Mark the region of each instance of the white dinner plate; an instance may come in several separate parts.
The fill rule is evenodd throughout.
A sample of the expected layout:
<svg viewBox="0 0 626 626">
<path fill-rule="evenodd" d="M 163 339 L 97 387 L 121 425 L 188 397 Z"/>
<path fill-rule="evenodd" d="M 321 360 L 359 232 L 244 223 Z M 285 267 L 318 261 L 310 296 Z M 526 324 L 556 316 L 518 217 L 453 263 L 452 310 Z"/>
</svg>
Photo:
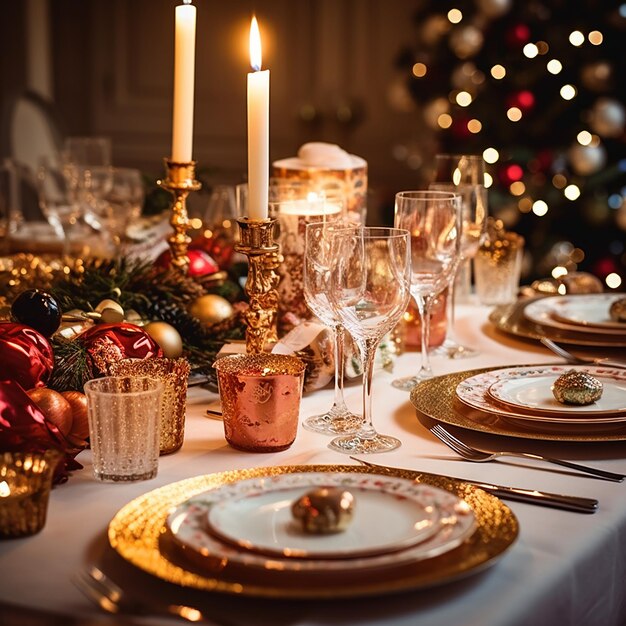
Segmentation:
<svg viewBox="0 0 626 626">
<path fill-rule="evenodd" d="M 626 421 L 626 413 L 623 409 L 626 390 L 626 370 L 591 365 L 587 366 L 555 365 L 551 366 L 517 367 L 492 370 L 465 379 L 456 386 L 456 397 L 467 406 L 489 413 L 529 421 L 559 424 L 566 424 L 571 427 L 578 425 L 601 424 L 615 424 Z M 599 414 L 593 414 L 596 409 L 588 407 L 578 407 L 563 404 L 556 408 L 557 400 L 553 404 L 545 397 L 547 379 L 556 380 L 559 376 L 572 369 L 589 373 L 602 381 L 604 386 L 603 393 L 612 398 L 611 405 L 618 406 L 618 411 Z M 497 401 L 489 392 L 492 385 L 509 380 L 531 380 L 527 388 L 524 384 L 525 401 L 529 403 L 529 392 L 537 382 L 541 381 L 545 405 L 555 409 L 554 411 L 544 410 L 520 404 L 513 406 Z"/>
<path fill-rule="evenodd" d="M 321 472 L 288 474 L 243 480 L 194 496 L 174 509 L 167 518 L 166 525 L 177 543 L 197 556 L 204 557 L 207 567 L 213 568 L 218 564 L 231 563 L 263 571 L 269 569 L 287 572 L 337 572 L 348 571 L 354 568 L 371 569 L 385 568 L 432 558 L 455 548 L 473 533 L 475 526 L 474 514 L 466 502 L 450 492 L 428 485 L 401 478 L 390 476 Z M 223 541 L 209 530 L 207 520 L 212 508 L 233 498 L 246 500 L 246 508 L 258 493 L 302 493 L 317 486 L 336 486 L 356 493 L 356 502 L 353 522 L 350 526 L 355 534 L 360 529 L 373 539 L 375 528 L 381 536 L 387 534 L 388 511 L 402 519 L 414 507 L 418 521 L 424 518 L 422 508 L 431 506 L 437 510 L 438 520 L 434 533 L 409 547 L 391 550 L 392 543 L 396 548 L 400 537 L 405 538 L 406 534 L 396 532 L 396 539 L 388 544 L 384 553 L 371 556 L 358 556 L 358 549 L 346 552 L 349 556 L 334 558 L 293 558 L 286 556 L 269 556 L 236 546 L 230 541 Z M 331 553 L 333 549 L 346 550 L 340 545 L 342 538 L 346 542 L 354 542 L 347 531 L 334 536 L 320 535 L 311 538 L 327 544 L 319 553 Z M 281 526 L 280 518 L 272 520 L 271 516 L 261 515 L 260 519 L 275 529 Z M 276 549 L 268 539 L 268 534 L 262 533 L 264 542 Z M 407 506 L 397 503 L 408 499 L 412 504 Z M 381 493 L 381 498 L 371 498 L 373 493 Z M 242 529 L 249 530 L 248 524 L 240 523 Z M 379 507 L 374 515 L 371 510 L 372 505 Z M 292 537 L 283 535 L 289 542 L 293 541 Z M 271 506 L 275 506 L 275 499 L 270 498 Z M 415 508 L 416 501 L 422 504 Z"/>
<path fill-rule="evenodd" d="M 555 381 L 558 376 L 551 371 L 547 372 L 538 372 L 530 374 L 520 373 L 493 383 L 488 389 L 488 394 L 497 401 L 512 407 L 523 410 L 539 411 L 545 413 L 580 415 L 587 417 L 594 416 L 609 416 L 616 417 L 626 415 L 626 370 L 622 371 L 620 376 L 615 374 L 621 370 L 596 367 L 591 375 L 601 382 L 603 386 L 602 395 L 598 401 L 588 405 L 573 405 L 560 403 L 554 396 L 552 390 Z"/>
<path fill-rule="evenodd" d="M 621 298 L 624 294 L 587 294 L 589 295 L 566 296 L 553 296 L 542 298 L 528 304 L 524 309 L 524 316 L 531 321 L 541 325 L 577 333 L 591 333 L 605 335 L 609 338 L 623 339 L 626 335 L 626 323 L 615 322 L 610 320 L 609 308 L 614 301 Z"/>
<path fill-rule="evenodd" d="M 312 534 L 303 530 L 301 523 L 293 517 L 291 506 L 311 489 L 305 485 L 290 485 L 290 478 L 286 474 L 268 490 L 248 492 L 246 485 L 239 485 L 243 492 L 240 496 L 228 497 L 214 503 L 207 514 L 208 530 L 218 538 L 241 548 L 270 555 L 297 558 L 353 558 L 394 552 L 420 543 L 439 531 L 440 516 L 435 493 L 428 487 L 413 485 L 399 493 L 396 485 L 385 485 L 379 488 L 354 486 L 349 489 L 354 498 L 354 517 L 344 531 L 330 534 Z M 381 510 L 385 510 L 384 529 L 382 533 L 377 517 Z"/>
</svg>

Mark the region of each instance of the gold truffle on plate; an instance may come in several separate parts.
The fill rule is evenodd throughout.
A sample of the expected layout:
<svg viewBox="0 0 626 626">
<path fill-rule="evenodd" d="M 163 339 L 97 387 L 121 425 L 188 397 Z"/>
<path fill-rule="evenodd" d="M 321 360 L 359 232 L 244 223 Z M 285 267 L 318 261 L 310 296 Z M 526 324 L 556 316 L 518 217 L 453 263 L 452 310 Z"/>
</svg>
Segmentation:
<svg viewBox="0 0 626 626">
<path fill-rule="evenodd" d="M 612 303 L 609 310 L 610 316 L 612 321 L 626 323 L 626 297 L 615 300 L 613 303 Z"/>
<path fill-rule="evenodd" d="M 596 378 L 585 372 L 572 369 L 559 376 L 552 387 L 553 394 L 557 401 L 564 404 L 577 405 L 589 405 L 599 400 L 602 395 L 603 389 L 602 383 Z"/>
<path fill-rule="evenodd" d="M 354 512 L 354 496 L 348 491 L 333 487 L 319 487 L 306 493 L 292 504 L 292 513 L 294 518 L 300 522 L 304 531 L 313 534 L 326 534 L 335 533 L 345 530 L 351 522 Z"/>
</svg>

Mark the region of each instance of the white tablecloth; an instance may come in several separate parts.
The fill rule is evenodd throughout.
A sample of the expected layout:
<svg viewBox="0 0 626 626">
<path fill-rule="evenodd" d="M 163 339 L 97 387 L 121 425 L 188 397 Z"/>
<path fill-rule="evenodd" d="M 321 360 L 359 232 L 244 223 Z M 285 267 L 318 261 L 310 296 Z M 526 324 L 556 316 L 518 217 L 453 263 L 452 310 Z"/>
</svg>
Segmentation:
<svg viewBox="0 0 626 626">
<path fill-rule="evenodd" d="M 192 388 L 190 395 L 184 447 L 177 453 L 160 459 L 158 476 L 153 480 L 129 484 L 98 483 L 92 476 L 89 450 L 77 457 L 85 469 L 75 472 L 67 483 L 52 490 L 46 527 L 35 537 L 0 541 L 0 623 L 57 624 L 132 623 L 104 615 L 71 584 L 70 576 L 93 560 L 103 561 L 120 579 L 147 595 L 202 605 L 220 623 L 280 625 L 347 624 L 503 626 L 572 624 L 604 626 L 626 624 L 626 484 L 610 483 L 533 462 L 506 460 L 479 465 L 459 460 L 419 423 L 406 393 L 391 387 L 392 378 L 414 371 L 420 354 L 410 352 L 396 359 L 394 372 L 377 371 L 374 383 L 375 426 L 402 439 L 401 449 L 369 458 L 385 464 L 522 487 L 596 498 L 601 502 L 597 514 L 585 515 L 513 502 L 508 503 L 520 521 L 520 537 L 507 553 L 489 569 L 460 581 L 432 589 L 379 597 L 332 601 L 303 601 L 262 600 L 185 591 L 161 582 L 127 564 L 107 546 L 106 533 L 108 522 L 125 503 L 152 489 L 196 475 L 255 466 L 303 464 L 352 463 L 348 457 L 327 449 L 328 437 L 301 429 L 292 448 L 272 455 L 237 452 L 225 443 L 222 422 L 203 416 L 206 405 L 218 396 Z M 488 323 L 486 308 L 466 305 L 457 312 L 457 332 L 464 342 L 480 349 L 480 356 L 456 361 L 433 357 L 433 368 L 437 374 L 488 366 L 554 362 L 558 360 L 539 345 L 498 334 Z M 504 439 L 470 432 L 467 439 L 495 448 L 501 443 L 587 463 L 626 474 L 626 443 L 568 444 Z M 301 412 L 302 418 L 330 406 L 333 390 L 327 389 L 304 396 Z M 346 391 L 348 405 L 360 410 L 360 385 L 349 385 Z M 140 623 L 166 623 L 153 617 Z"/>
</svg>

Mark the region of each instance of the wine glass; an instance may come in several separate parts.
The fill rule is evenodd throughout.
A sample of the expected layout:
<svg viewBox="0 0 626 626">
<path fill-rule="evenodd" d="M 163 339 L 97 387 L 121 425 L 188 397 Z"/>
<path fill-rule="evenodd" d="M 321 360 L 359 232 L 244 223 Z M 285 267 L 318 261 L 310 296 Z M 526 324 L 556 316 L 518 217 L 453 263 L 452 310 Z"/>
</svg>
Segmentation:
<svg viewBox="0 0 626 626">
<path fill-rule="evenodd" d="M 315 222 L 306 225 L 305 234 L 305 245 L 303 269 L 303 290 L 306 303 L 313 314 L 332 331 L 334 342 L 335 376 L 334 401 L 332 407 L 324 413 L 306 418 L 303 423 L 304 427 L 312 431 L 332 435 L 356 432 L 359 428 L 362 418 L 349 410 L 345 403 L 343 394 L 344 374 L 344 357 L 345 331 L 331 304 L 329 297 L 330 284 L 331 244 L 332 234 L 340 229 L 342 223 Z"/>
<path fill-rule="evenodd" d="M 375 354 L 382 337 L 396 325 L 405 311 L 410 297 L 410 246 L 409 233 L 404 229 L 375 227 L 338 229 L 331 237 L 330 299 L 336 315 L 359 347 L 363 363 L 363 418 L 360 429 L 355 434 L 336 437 L 328 444 L 331 449 L 348 454 L 361 453 L 374 453 L 392 450 L 400 446 L 401 442 L 396 438 L 378 433 L 372 424 L 372 380 Z"/>
<path fill-rule="evenodd" d="M 62 159 L 67 177 L 78 191 L 82 213 L 81 217 L 93 228 L 101 230 L 103 221 L 106 217 L 107 205 L 106 196 L 111 190 L 113 179 L 111 140 L 106 137 L 79 136 L 66 138 L 62 154 Z"/>
<path fill-rule="evenodd" d="M 445 289 L 454 273 L 459 256 L 460 234 L 460 199 L 457 194 L 437 191 L 407 191 L 396 194 L 395 203 L 395 226 L 410 231 L 411 263 L 411 280 L 410 289 L 418 308 L 421 324 L 421 367 L 416 375 L 396 379 L 391 383 L 395 387 L 409 392 L 420 381 L 433 376 L 429 355 L 430 313 L 432 302 L 439 293 Z"/>
<path fill-rule="evenodd" d="M 484 185 L 485 165 L 481 155 L 460 155 L 440 154 L 435 157 L 436 168 L 433 182 L 428 187 L 433 190 L 455 192 L 460 195 L 462 207 L 462 233 L 460 247 L 460 258 L 457 270 L 451 278 L 449 286 L 448 311 L 448 335 L 444 343 L 436 352 L 451 358 L 464 358 L 478 355 L 478 351 L 470 347 L 459 344 L 455 335 L 455 305 L 459 287 L 463 287 L 465 292 L 469 292 L 471 265 L 470 261 L 476 254 L 485 235 L 487 214 L 487 192 Z"/>
<path fill-rule="evenodd" d="M 138 169 L 130 168 L 117 168 L 112 168 L 111 188 L 105 197 L 106 205 L 101 215 L 103 224 L 114 243 L 117 255 L 121 252 L 123 242 L 128 226 L 140 216 L 145 196 L 145 188 L 141 173 Z"/>
<path fill-rule="evenodd" d="M 39 205 L 44 215 L 57 234 L 63 240 L 63 256 L 67 256 L 69 252 L 69 229 L 76 221 L 80 214 L 80 208 L 77 193 L 75 188 L 65 175 L 64 169 L 48 158 L 41 158 L 37 173 L 37 185 Z"/>
</svg>

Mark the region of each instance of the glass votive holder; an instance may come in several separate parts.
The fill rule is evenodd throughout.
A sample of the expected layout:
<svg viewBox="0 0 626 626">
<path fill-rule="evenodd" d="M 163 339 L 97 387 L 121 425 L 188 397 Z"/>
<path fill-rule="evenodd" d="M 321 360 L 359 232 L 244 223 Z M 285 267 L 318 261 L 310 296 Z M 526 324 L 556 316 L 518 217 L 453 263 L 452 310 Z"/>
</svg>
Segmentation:
<svg viewBox="0 0 626 626">
<path fill-rule="evenodd" d="M 90 439 L 93 461 L 93 472 L 96 479 L 103 481 L 135 481 L 151 479 L 157 475 L 159 452 L 160 407 L 163 385 L 159 380 L 147 377 L 131 376 L 122 377 L 111 376 L 87 381 L 84 386 L 87 403 Z"/>
<path fill-rule="evenodd" d="M 52 448 L 44 452 L 0 452 L 0 537 L 20 537 L 36 534 L 44 527 L 47 515 L 48 503 L 54 471 L 63 454 L 59 451 Z"/>
<path fill-rule="evenodd" d="M 220 358 L 214 364 L 217 373 L 226 441 L 237 450 L 256 452 L 274 452 L 287 449 L 295 440 L 299 418 L 300 403 L 306 365 L 296 356 L 262 353 L 251 355 L 233 355 Z"/>
<path fill-rule="evenodd" d="M 502 232 L 496 237 L 489 239 L 481 245 L 474 259 L 475 288 L 478 299 L 482 304 L 491 306 L 509 304 L 516 301 L 519 287 L 524 246 L 524 237 L 512 232 Z"/>
<path fill-rule="evenodd" d="M 143 376 L 153 378 L 161 381 L 163 385 L 163 392 L 161 400 L 160 417 L 159 451 L 160 455 L 170 454 L 180 449 L 184 440 L 184 432 L 188 381 L 190 370 L 189 362 L 184 358 L 173 358 L 123 359 L 111 365 L 111 374 L 117 376 Z"/>
</svg>

